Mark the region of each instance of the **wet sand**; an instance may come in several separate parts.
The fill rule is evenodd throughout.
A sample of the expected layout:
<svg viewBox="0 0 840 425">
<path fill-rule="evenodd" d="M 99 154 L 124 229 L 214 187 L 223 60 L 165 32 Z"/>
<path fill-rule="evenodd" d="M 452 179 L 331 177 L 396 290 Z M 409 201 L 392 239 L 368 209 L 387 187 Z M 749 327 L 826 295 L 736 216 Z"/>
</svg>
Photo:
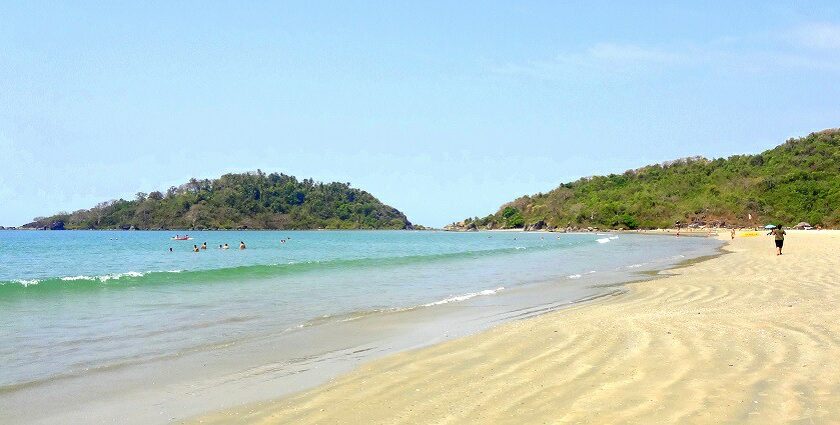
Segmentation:
<svg viewBox="0 0 840 425">
<path fill-rule="evenodd" d="M 670 277 L 631 284 L 628 292 L 534 318 L 506 324 L 478 334 L 374 361 L 313 390 L 278 400 L 251 404 L 194 419 L 194 423 L 322 424 L 475 423 L 840 423 L 840 240 L 840 231 L 789 232 L 784 256 L 776 256 L 770 236 L 738 237 L 724 249 L 732 253 L 666 272 Z"/>
</svg>

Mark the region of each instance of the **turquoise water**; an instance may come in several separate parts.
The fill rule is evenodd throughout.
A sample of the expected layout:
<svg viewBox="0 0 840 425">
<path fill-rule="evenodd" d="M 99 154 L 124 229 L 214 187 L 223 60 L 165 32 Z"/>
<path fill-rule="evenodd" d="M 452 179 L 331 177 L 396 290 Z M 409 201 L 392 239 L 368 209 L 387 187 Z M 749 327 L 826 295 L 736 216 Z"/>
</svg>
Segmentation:
<svg viewBox="0 0 840 425">
<path fill-rule="evenodd" d="M 115 367 L 145 363 L 286 332 L 299 332 L 329 323 L 408 309 L 429 309 L 462 305 L 479 300 L 493 300 L 511 311 L 542 303 L 595 294 L 597 284 L 631 279 L 638 270 L 663 268 L 685 258 L 709 254 L 720 244 L 714 240 L 633 235 L 481 232 L 467 233 L 387 231 L 295 231 L 191 232 L 192 241 L 173 241 L 169 232 L 115 231 L 0 231 L 0 388 L 0 392 Z M 194 253 L 191 246 L 207 242 L 208 250 Z M 521 296 L 527 288 L 539 288 L 537 296 Z M 218 246 L 227 242 L 232 249 L 222 251 Z M 240 240 L 247 244 L 247 250 L 237 249 Z"/>
</svg>

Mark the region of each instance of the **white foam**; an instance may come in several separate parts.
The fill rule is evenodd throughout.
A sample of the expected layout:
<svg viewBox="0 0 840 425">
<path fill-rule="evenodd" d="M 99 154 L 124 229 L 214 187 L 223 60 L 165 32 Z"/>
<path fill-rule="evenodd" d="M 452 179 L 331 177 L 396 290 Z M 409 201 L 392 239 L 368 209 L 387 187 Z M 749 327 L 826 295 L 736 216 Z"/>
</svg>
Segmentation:
<svg viewBox="0 0 840 425">
<path fill-rule="evenodd" d="M 65 281 L 89 280 L 95 280 L 96 278 L 90 276 L 81 275 L 77 276 L 61 277 L 60 280 Z"/>
<path fill-rule="evenodd" d="M 597 242 L 602 244 L 610 242 L 610 238 L 600 238 L 595 240 L 597 241 Z"/>
<path fill-rule="evenodd" d="M 628 268 L 638 268 L 643 266 L 645 264 L 641 263 L 643 264 L 633 264 L 626 267 Z"/>
<path fill-rule="evenodd" d="M 106 282 L 110 280 L 117 280 L 124 277 L 141 277 L 145 275 L 144 273 L 132 271 L 127 272 L 110 274 L 99 276 L 93 276 L 81 275 L 77 276 L 61 277 L 60 280 L 65 281 L 77 281 L 81 280 Z M 175 271 L 168 271 L 171 273 L 178 273 L 182 271 L 177 270 Z"/>
<path fill-rule="evenodd" d="M 12 281 L 20 284 L 25 287 L 32 285 L 37 285 L 41 281 L 37 279 L 28 279 L 30 280 L 24 279 L 17 279 Z"/>
<path fill-rule="evenodd" d="M 609 237 L 609 239 L 614 240 L 620 238 L 617 236 L 613 236 Z"/>
<path fill-rule="evenodd" d="M 567 276 L 570 279 L 578 279 L 582 277 L 582 275 L 580 274 L 575 274 Z"/>
<path fill-rule="evenodd" d="M 524 250 L 527 248 L 525 247 L 515 247 L 515 249 L 520 250 Z"/>
<path fill-rule="evenodd" d="M 105 282 L 112 279 L 119 279 L 125 277 L 141 277 L 145 274 L 140 272 L 128 271 L 130 272 L 112 274 L 103 276 L 99 276 L 98 278 L 101 282 Z"/>
<path fill-rule="evenodd" d="M 467 300 L 478 296 L 487 295 L 493 295 L 505 289 L 504 287 L 497 287 L 499 288 L 485 290 L 452 297 L 448 298 L 438 301 L 422 305 L 426 307 L 445 304 L 453 302 L 458 302 Z"/>
</svg>

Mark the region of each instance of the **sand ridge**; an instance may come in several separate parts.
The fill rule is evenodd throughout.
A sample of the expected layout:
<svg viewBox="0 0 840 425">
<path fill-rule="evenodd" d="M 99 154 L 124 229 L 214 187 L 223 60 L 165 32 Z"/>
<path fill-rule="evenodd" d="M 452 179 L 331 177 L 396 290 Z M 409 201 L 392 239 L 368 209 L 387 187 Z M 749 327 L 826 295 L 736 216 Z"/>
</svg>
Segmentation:
<svg viewBox="0 0 840 425">
<path fill-rule="evenodd" d="M 738 237 L 724 249 L 732 253 L 669 272 L 671 277 L 632 284 L 626 293 L 527 320 L 506 324 L 479 334 L 377 360 L 311 391 L 276 401 L 257 403 L 197 418 L 196 423 L 318 424 L 611 423 L 840 423 L 840 232 L 790 232 L 783 257 L 776 257 L 770 237 Z"/>
</svg>

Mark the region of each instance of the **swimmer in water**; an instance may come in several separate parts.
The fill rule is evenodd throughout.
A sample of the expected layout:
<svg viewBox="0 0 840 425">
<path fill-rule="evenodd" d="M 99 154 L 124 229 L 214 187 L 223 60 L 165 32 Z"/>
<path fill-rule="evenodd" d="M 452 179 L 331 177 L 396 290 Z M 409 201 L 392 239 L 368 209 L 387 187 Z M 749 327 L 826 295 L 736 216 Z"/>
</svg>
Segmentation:
<svg viewBox="0 0 840 425">
<path fill-rule="evenodd" d="M 243 241 L 240 241 L 239 249 L 242 250 L 246 249 L 246 246 Z"/>
<path fill-rule="evenodd" d="M 194 245 L 194 247 L 193 252 L 197 252 L 195 253 L 199 252 L 199 247 L 196 245 Z"/>
<path fill-rule="evenodd" d="M 225 250 L 229 249 L 229 245 L 226 243 L 225 243 L 222 249 L 226 249 Z"/>
<path fill-rule="evenodd" d="M 169 251 L 172 252 L 173 252 L 173 248 L 171 247 L 169 247 Z"/>
<path fill-rule="evenodd" d="M 202 250 L 206 250 L 207 248 L 207 244 L 208 243 L 204 242 L 201 247 Z"/>
</svg>

